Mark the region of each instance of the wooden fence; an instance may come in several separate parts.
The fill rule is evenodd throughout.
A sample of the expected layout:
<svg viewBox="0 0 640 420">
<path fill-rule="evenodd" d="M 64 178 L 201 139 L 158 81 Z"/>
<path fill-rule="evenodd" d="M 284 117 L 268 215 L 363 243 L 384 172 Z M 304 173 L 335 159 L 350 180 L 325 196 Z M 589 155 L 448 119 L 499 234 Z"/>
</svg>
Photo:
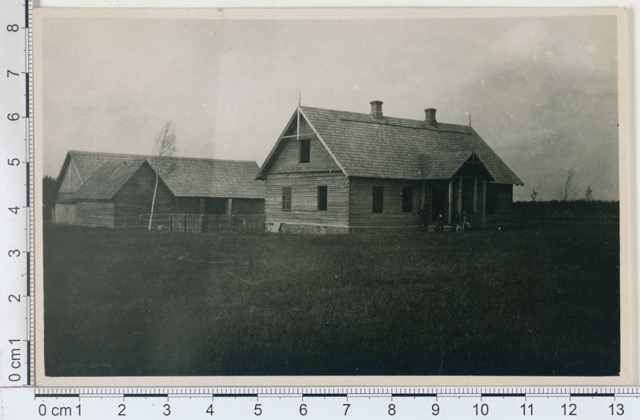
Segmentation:
<svg viewBox="0 0 640 420">
<path fill-rule="evenodd" d="M 153 216 L 152 225 L 152 230 L 184 232 L 201 233 L 224 231 L 264 231 L 265 227 L 265 215 L 234 214 L 232 215 L 208 214 L 159 214 Z M 129 228 L 148 229 L 150 214 L 143 214 L 136 218 L 130 217 L 125 217 L 125 227 Z"/>
</svg>

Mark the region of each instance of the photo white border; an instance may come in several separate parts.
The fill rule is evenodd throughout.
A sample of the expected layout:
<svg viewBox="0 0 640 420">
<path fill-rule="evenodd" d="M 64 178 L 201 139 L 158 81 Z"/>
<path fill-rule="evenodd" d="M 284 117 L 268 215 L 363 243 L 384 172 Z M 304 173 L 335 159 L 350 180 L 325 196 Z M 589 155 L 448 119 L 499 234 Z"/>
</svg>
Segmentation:
<svg viewBox="0 0 640 420">
<path fill-rule="evenodd" d="M 43 112 L 42 103 L 42 70 L 39 65 L 42 61 L 41 35 L 42 19 L 59 17 L 87 18 L 214 19 L 408 19 L 443 18 L 561 16 L 616 16 L 618 21 L 618 41 L 619 155 L 621 275 L 620 293 L 621 339 L 621 375 L 613 377 L 479 376 L 223 376 L 165 377 L 49 377 L 44 375 L 44 343 L 42 233 L 42 196 L 39 182 L 35 182 L 35 230 L 36 234 L 35 249 L 35 379 L 36 386 L 60 387 L 115 386 L 123 387 L 174 386 L 205 387 L 216 386 L 234 387 L 327 386 L 524 386 L 613 386 L 638 384 L 638 351 L 636 258 L 637 254 L 636 228 L 637 200 L 633 181 L 635 148 L 632 141 L 631 114 L 634 104 L 629 101 L 632 85 L 629 76 L 629 35 L 626 10 L 618 8 L 482 8 L 429 9 L 417 8 L 263 9 L 98 9 L 41 8 L 34 11 L 34 84 L 35 180 L 42 179 Z"/>
</svg>

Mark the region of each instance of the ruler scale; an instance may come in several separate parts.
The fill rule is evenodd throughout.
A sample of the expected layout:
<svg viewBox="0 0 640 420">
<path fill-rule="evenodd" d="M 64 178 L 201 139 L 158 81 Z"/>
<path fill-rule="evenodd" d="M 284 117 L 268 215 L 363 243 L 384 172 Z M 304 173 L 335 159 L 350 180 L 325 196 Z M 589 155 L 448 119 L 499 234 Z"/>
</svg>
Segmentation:
<svg viewBox="0 0 640 420">
<path fill-rule="evenodd" d="M 34 231 L 33 192 L 33 129 L 32 36 L 31 27 L 33 6 L 31 1 L 13 1 L 2 3 L 1 37 L 3 73 L 0 85 L 2 106 L 0 129 L 2 157 L 0 161 L 0 174 L 3 184 L 2 209 L 0 213 L 3 277 L 0 287 L 2 295 L 0 310 L 0 386 L 27 386 L 33 384 L 33 309 L 32 305 L 33 289 L 33 237 Z"/>
<path fill-rule="evenodd" d="M 627 417 L 640 419 L 640 387 L 504 387 L 464 388 L 392 387 L 223 388 L 34 388 L 34 285 L 35 183 L 34 164 L 34 141 L 32 0 L 7 0 L 0 8 L 2 12 L 0 20 L 3 75 L 0 85 L 3 111 L 0 115 L 1 154 L 0 175 L 4 186 L 0 211 L 0 256 L 4 270 L 0 290 L 0 419 L 35 419 L 59 417 L 84 417 L 93 419 L 130 418 L 179 418 L 289 419 L 352 418 L 358 419 L 425 418 L 482 418 L 505 419 L 534 417 L 548 419 L 572 418 L 591 419 Z"/>
<path fill-rule="evenodd" d="M 601 388 L 579 389 L 535 388 L 459 388 L 451 390 L 444 388 L 383 388 L 369 389 L 333 388 L 331 394 L 326 394 L 322 388 L 280 389 L 231 388 L 95 389 L 32 389 L 5 389 L 4 413 L 21 413 L 19 418 L 32 419 L 47 417 L 84 417 L 102 419 L 126 417 L 135 418 L 232 418 L 237 419 L 352 418 L 356 419 L 373 418 L 442 418 L 446 419 L 479 418 L 510 419 L 524 417 L 551 419 L 569 418 L 594 419 L 626 417 L 637 418 L 640 413 L 640 388 Z"/>
</svg>

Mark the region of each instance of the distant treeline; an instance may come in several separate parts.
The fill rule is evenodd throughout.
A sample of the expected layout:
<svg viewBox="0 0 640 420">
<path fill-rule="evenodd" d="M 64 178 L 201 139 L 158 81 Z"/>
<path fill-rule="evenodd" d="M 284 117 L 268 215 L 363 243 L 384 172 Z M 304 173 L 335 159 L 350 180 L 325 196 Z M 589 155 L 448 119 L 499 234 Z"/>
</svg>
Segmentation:
<svg viewBox="0 0 640 420">
<path fill-rule="evenodd" d="M 552 216 L 619 216 L 619 201 L 583 200 L 561 201 L 553 200 L 551 201 L 526 201 L 514 202 L 514 214 L 519 215 Z"/>
</svg>

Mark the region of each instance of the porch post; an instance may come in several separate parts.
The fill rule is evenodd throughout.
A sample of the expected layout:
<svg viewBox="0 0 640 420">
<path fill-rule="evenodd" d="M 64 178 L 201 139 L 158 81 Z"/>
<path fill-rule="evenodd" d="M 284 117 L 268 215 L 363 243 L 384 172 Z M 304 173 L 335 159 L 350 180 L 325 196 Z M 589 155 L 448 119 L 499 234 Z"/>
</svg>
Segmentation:
<svg viewBox="0 0 640 420">
<path fill-rule="evenodd" d="M 453 197 L 453 178 L 449 180 L 448 191 L 448 203 L 447 220 L 447 224 L 451 225 L 452 217 L 453 205 L 452 201 Z"/>
<path fill-rule="evenodd" d="M 482 220 L 484 224 L 486 221 L 486 202 L 487 190 L 487 186 L 486 179 L 483 179 L 483 183 L 482 202 Z"/>
<path fill-rule="evenodd" d="M 474 216 L 477 212 L 477 195 L 478 179 L 476 178 L 474 178 L 473 195 L 473 208 Z"/>
<path fill-rule="evenodd" d="M 227 202 L 226 214 L 229 216 L 232 214 L 232 199 L 228 197 Z"/>
<path fill-rule="evenodd" d="M 458 221 L 460 221 L 462 216 L 462 186 L 463 178 L 459 178 L 458 193 L 457 211 L 458 215 Z"/>
<path fill-rule="evenodd" d="M 426 202 L 426 193 L 425 189 L 426 189 L 425 181 L 422 181 L 421 186 L 421 209 L 425 208 Z"/>
</svg>

